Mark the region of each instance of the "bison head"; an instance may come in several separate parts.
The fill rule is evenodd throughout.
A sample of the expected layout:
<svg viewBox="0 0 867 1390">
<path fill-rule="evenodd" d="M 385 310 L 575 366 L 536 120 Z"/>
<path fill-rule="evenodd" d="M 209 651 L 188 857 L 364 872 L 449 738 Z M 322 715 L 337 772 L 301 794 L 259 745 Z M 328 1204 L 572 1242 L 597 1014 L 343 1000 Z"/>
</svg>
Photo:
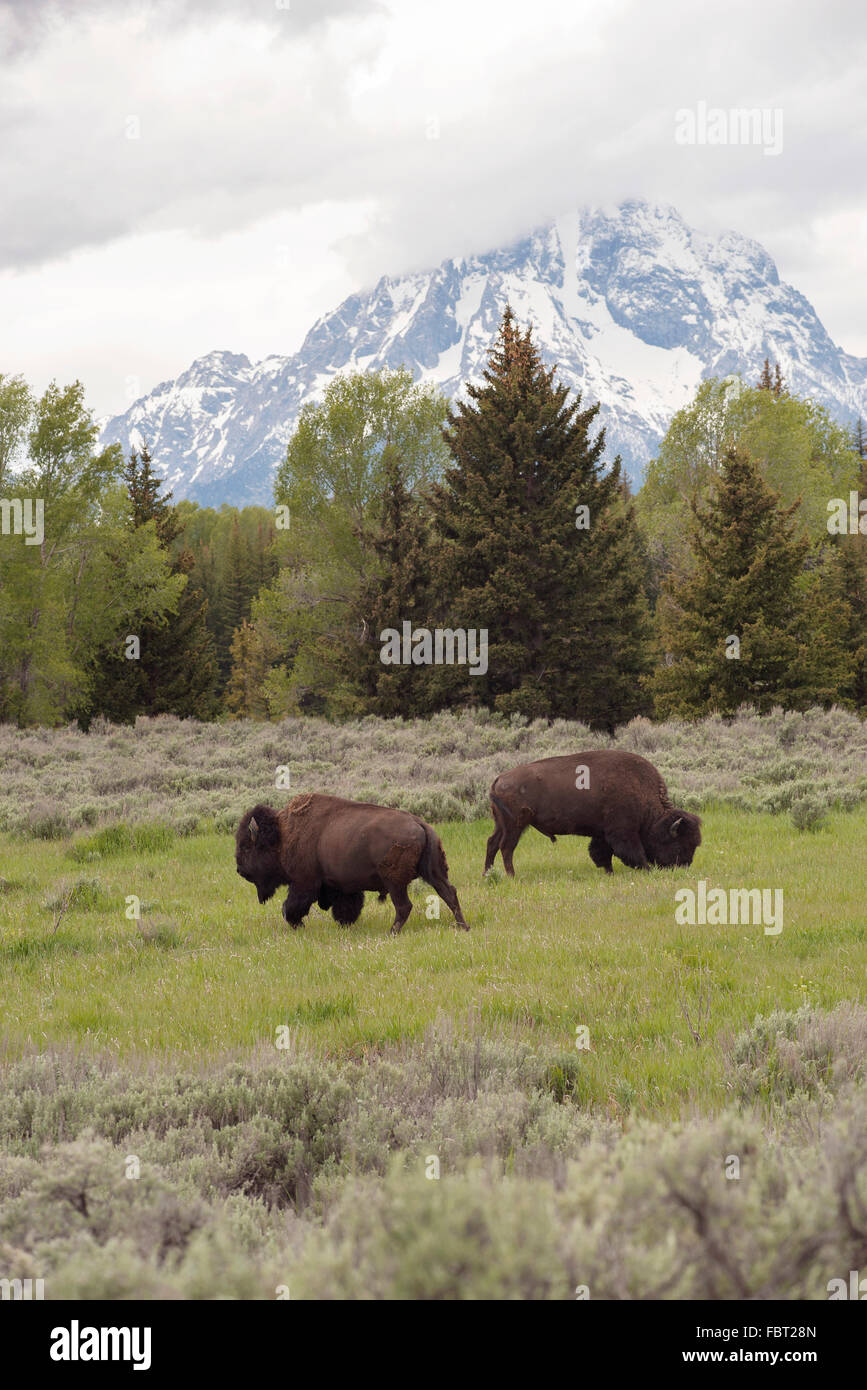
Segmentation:
<svg viewBox="0 0 867 1390">
<path fill-rule="evenodd" d="M 242 818 L 236 833 L 236 867 L 239 875 L 256 886 L 260 904 L 267 902 L 287 879 L 280 858 L 281 834 L 278 816 L 271 808 L 260 804 L 256 806 Z"/>
<path fill-rule="evenodd" d="M 692 862 L 694 854 L 701 841 L 700 818 L 686 811 L 671 809 L 653 824 L 645 845 L 645 852 L 650 863 L 663 868 L 689 866 Z"/>
</svg>

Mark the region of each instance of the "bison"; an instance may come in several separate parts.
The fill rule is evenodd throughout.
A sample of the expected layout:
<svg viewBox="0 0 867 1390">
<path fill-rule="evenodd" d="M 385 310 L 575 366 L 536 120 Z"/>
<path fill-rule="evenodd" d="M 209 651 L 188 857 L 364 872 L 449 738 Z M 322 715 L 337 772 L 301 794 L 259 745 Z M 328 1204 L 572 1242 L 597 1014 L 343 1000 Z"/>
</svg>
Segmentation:
<svg viewBox="0 0 867 1390">
<path fill-rule="evenodd" d="M 507 874 L 514 876 L 512 854 L 523 832 L 530 825 L 554 841 L 558 834 L 590 836 L 589 853 L 594 864 L 611 874 L 614 854 L 631 868 L 689 866 L 701 841 L 700 818 L 672 806 L 663 777 L 649 761 L 634 753 L 616 750 L 598 750 L 548 758 L 519 766 L 497 777 L 489 790 L 495 828 L 487 843 L 485 874 L 490 870 L 499 851 Z"/>
<path fill-rule="evenodd" d="M 431 885 L 450 908 L 459 926 L 468 931 L 454 886 L 449 882 L 446 858 L 441 841 L 432 827 L 415 815 L 403 811 L 322 794 L 307 794 L 295 797 L 280 813 L 260 803 L 242 818 L 236 833 L 236 867 L 239 875 L 256 886 L 260 904 L 268 901 L 282 884 L 289 888 L 282 910 L 286 922 L 296 929 L 314 903 L 331 912 L 337 922 L 347 925 L 356 921 L 362 910 L 366 890 L 390 896 L 396 913 L 391 933 L 399 934 L 413 907 L 406 888 L 418 876 Z"/>
</svg>

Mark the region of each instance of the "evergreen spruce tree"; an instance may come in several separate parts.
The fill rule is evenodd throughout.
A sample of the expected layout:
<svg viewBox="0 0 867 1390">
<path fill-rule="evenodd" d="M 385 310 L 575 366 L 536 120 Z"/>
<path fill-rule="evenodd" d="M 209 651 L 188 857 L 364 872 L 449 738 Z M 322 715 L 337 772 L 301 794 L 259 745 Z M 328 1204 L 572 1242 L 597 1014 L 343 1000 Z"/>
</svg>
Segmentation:
<svg viewBox="0 0 867 1390">
<path fill-rule="evenodd" d="M 219 599 L 219 627 L 217 648 L 221 679 L 227 680 L 232 664 L 231 648 L 234 636 L 244 619 L 249 616 L 251 600 L 255 592 L 255 577 L 252 572 L 250 552 L 236 515 L 233 519 L 223 565 Z"/>
<path fill-rule="evenodd" d="M 763 369 L 757 384 L 759 389 L 773 391 L 773 378 L 768 357 L 764 361 Z"/>
<path fill-rule="evenodd" d="M 270 713 L 265 692 L 265 682 L 274 653 L 267 650 L 260 634 L 253 624 L 244 619 L 234 633 L 231 647 L 232 665 L 225 695 L 225 706 L 232 716 L 238 718 L 268 719 Z"/>
<path fill-rule="evenodd" d="M 769 361 L 766 357 L 760 378 L 757 384 L 759 389 L 766 390 L 778 398 L 787 393 L 779 362 L 775 362 L 773 374 L 771 370 Z"/>
<path fill-rule="evenodd" d="M 187 582 L 179 595 L 176 611 L 162 625 L 146 621 L 137 635 L 141 649 L 138 659 L 128 659 L 124 651 L 100 650 L 94 663 L 91 714 L 100 713 L 117 722 L 129 721 L 139 714 L 175 713 L 183 717 L 210 719 L 217 711 L 216 684 L 217 672 L 213 640 L 207 628 L 207 602 L 201 592 Z M 138 455 L 133 449 L 123 471 L 130 504 L 130 531 L 153 522 L 161 546 L 167 553 L 182 531 L 170 502 L 172 493 L 160 496 L 161 480 L 154 475 L 151 456 L 146 444 Z M 187 549 L 175 552 L 169 567 L 171 575 L 188 575 L 193 566 L 193 556 Z"/>
<path fill-rule="evenodd" d="M 438 624 L 449 628 L 488 629 L 487 674 L 472 675 L 468 666 L 434 667 L 426 677 L 441 701 L 466 700 L 509 714 L 575 718 L 609 729 L 645 708 L 646 619 L 641 553 L 630 500 L 622 485 L 619 459 L 607 471 L 603 465 L 604 431 L 590 437 L 599 406 L 584 409 L 542 364 L 530 331 L 521 333 L 508 307 L 481 386 L 468 386 L 468 401 L 453 408 L 445 434 L 454 462 L 430 494 L 435 531 L 433 578 Z"/>
<path fill-rule="evenodd" d="M 179 534 L 180 527 L 171 504 L 173 495 L 172 491 L 160 496 L 162 480 L 155 476 L 148 444 L 144 442 L 139 455 L 133 449 L 124 467 L 123 480 L 126 486 L 131 508 L 131 529 L 136 529 L 153 519 L 161 546 L 168 548 Z"/>
<path fill-rule="evenodd" d="M 843 607 L 842 639 L 852 658 L 851 680 L 841 689 L 841 700 L 863 711 L 867 710 L 867 536 L 861 528 L 867 529 L 867 518 L 860 520 L 858 532 L 834 536 L 828 572 L 828 580 L 831 596 L 837 599 Z M 858 499 L 867 498 L 867 447 L 862 454 L 859 448 L 859 437 L 856 430 L 855 446 L 861 460 L 861 466 L 856 485 Z"/>
<path fill-rule="evenodd" d="M 367 540 L 380 561 L 379 573 L 368 578 L 360 591 L 353 616 L 354 631 L 345 655 L 349 688 L 357 693 L 365 712 L 384 716 L 424 714 L 436 705 L 436 697 L 425 677 L 429 672 L 422 667 L 382 664 L 382 634 L 390 629 L 400 632 L 406 620 L 414 627 L 427 624 L 429 618 L 431 553 L 428 519 L 419 498 L 410 491 L 397 449 L 388 443 L 383 452 L 384 492 L 378 522 Z"/>
<path fill-rule="evenodd" d="M 691 571 L 669 575 L 656 608 L 663 659 L 653 678 L 657 712 L 663 717 L 699 717 L 712 712 L 731 714 L 746 703 L 765 713 L 775 706 L 801 708 L 833 702 L 851 674 L 851 661 L 840 636 L 842 610 L 835 596 L 816 584 L 810 585 L 803 568 L 811 545 L 794 518 L 799 502 L 784 509 L 748 455 L 734 448 L 728 451 L 708 507 L 692 503 Z"/>
</svg>

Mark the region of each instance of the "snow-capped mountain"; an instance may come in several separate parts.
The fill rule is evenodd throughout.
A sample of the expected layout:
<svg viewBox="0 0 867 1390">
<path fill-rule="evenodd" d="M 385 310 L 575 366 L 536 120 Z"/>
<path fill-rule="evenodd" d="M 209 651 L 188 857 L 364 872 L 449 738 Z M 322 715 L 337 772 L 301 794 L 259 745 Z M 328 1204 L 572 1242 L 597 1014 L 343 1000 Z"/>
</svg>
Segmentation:
<svg viewBox="0 0 867 1390">
<path fill-rule="evenodd" d="M 271 502 L 271 480 L 303 403 L 319 397 L 336 372 L 406 365 L 417 379 L 436 381 L 450 397 L 481 375 L 505 305 L 510 302 L 520 323 L 530 324 L 545 361 L 558 364 L 560 379 L 582 392 L 583 403 L 600 402 L 599 422 L 607 427 L 608 457 L 618 453 L 636 483 L 675 411 L 688 402 L 702 378 L 739 372 L 756 381 L 765 357 L 778 360 L 791 391 L 812 397 L 845 423 L 867 412 L 867 361 L 845 353 L 832 342 L 811 305 L 798 291 L 780 281 L 773 260 L 758 243 L 731 231 L 714 238 L 693 229 L 670 207 L 630 200 L 613 209 L 586 209 L 557 219 L 507 247 L 464 259 L 449 259 L 435 269 L 382 280 L 370 291 L 353 295 L 312 326 L 298 354 L 251 363 L 244 355 L 219 350 L 198 359 L 178 379 L 162 383 L 101 429 L 102 442 L 120 441 L 125 450 L 147 438 L 159 470 L 176 495 L 211 505 Z"/>
</svg>

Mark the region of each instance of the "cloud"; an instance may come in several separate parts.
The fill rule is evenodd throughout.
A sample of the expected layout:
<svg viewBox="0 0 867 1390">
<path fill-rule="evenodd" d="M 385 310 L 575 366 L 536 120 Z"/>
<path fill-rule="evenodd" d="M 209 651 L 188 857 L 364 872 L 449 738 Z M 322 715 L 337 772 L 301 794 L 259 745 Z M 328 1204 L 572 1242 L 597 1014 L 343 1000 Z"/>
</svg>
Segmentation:
<svg viewBox="0 0 867 1390">
<path fill-rule="evenodd" d="M 343 17 L 360 15 L 377 9 L 377 0 L 259 0 L 251 5 L 250 0 L 140 0 L 137 11 L 141 18 L 159 26 L 167 33 L 193 23 L 228 16 L 241 20 L 273 22 L 276 36 L 293 36 Z M 110 0 L 0 0 L 0 55 L 14 56 L 28 50 L 37 49 L 52 39 L 61 29 L 84 28 L 117 15 L 117 6 Z"/>
<path fill-rule="evenodd" d="M 84 0 L 9 4 L 0 0 L 0 177 L 7 201 L 0 227 L 0 268 L 31 276 L 63 259 L 98 266 L 98 253 L 127 247 L 129 271 L 170 286 L 172 268 L 159 259 L 173 245 L 180 267 L 207 244 L 209 266 L 227 237 L 241 258 L 246 234 L 254 278 L 265 226 L 325 206 L 334 211 L 320 254 L 311 246 L 306 279 L 335 275 L 324 259 L 336 247 L 354 284 L 502 244 L 565 208 L 637 196 L 672 203 L 694 224 L 712 231 L 732 226 L 791 257 L 780 270 L 813 298 L 839 342 L 864 330 L 863 285 L 867 280 L 863 170 L 867 127 L 867 33 L 847 0 L 796 8 L 780 0 L 731 0 L 710 25 L 706 8 L 691 1 L 595 0 L 439 0 L 435 6 L 408 0 L 292 0 L 287 10 L 270 0 L 167 0 L 120 6 Z M 770 158 L 757 145 L 681 145 L 675 138 L 678 111 L 699 105 L 782 111 L 782 151 Z M 96 307 L 102 293 L 95 268 L 90 290 Z M 364 224 L 342 210 L 369 208 Z M 248 338 L 258 340 L 252 307 Z"/>
</svg>

